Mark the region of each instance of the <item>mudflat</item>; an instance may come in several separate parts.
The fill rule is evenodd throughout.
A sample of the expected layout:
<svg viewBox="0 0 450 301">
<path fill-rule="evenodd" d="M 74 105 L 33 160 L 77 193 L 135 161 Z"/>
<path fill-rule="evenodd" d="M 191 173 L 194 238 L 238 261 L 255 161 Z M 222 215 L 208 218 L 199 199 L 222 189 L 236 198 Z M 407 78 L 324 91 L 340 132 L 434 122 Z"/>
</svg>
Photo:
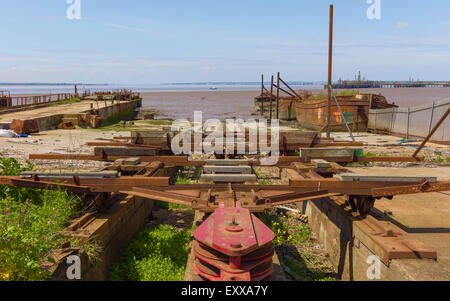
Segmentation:
<svg viewBox="0 0 450 301">
<path fill-rule="evenodd" d="M 255 118 L 254 111 L 254 98 L 262 92 L 257 90 L 251 91 L 247 90 L 245 91 L 213 91 L 191 92 L 142 92 L 143 104 L 144 108 L 155 109 L 159 111 L 161 117 L 173 119 L 188 119 L 192 120 L 194 117 L 194 111 L 203 111 L 203 117 L 208 119 L 213 118 L 222 119 L 233 118 L 233 117 L 245 119 Z M 450 88 L 436 88 L 395 88 L 373 89 L 361 89 L 359 93 L 368 93 L 381 94 L 386 97 L 389 102 L 393 102 L 401 107 L 422 105 L 450 97 Z M 326 94 L 326 90 L 309 90 L 314 94 Z M 336 93 L 341 92 L 336 89 Z"/>
</svg>

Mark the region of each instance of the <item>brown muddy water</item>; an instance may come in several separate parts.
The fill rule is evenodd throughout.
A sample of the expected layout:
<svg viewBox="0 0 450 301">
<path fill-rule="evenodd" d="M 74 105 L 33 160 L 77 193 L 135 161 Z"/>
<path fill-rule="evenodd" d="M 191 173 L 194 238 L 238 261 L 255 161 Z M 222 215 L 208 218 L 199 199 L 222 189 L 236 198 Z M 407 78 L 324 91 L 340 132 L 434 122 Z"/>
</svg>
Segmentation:
<svg viewBox="0 0 450 301">
<path fill-rule="evenodd" d="M 157 109 L 160 113 L 158 119 L 170 118 L 171 119 L 187 119 L 192 120 L 194 117 L 194 111 L 203 111 L 203 119 L 209 119 L 214 118 L 222 120 L 235 117 L 244 119 L 257 118 L 254 115 L 254 97 L 260 94 L 260 91 L 210 91 L 206 92 L 147 92 L 141 93 L 143 100 L 143 108 Z M 435 101 L 443 99 L 450 98 L 450 88 L 388 88 L 384 89 L 361 89 L 360 93 L 372 93 L 384 95 L 388 100 L 402 107 L 422 105 Z M 325 93 L 325 90 L 313 90 L 313 94 Z"/>
</svg>

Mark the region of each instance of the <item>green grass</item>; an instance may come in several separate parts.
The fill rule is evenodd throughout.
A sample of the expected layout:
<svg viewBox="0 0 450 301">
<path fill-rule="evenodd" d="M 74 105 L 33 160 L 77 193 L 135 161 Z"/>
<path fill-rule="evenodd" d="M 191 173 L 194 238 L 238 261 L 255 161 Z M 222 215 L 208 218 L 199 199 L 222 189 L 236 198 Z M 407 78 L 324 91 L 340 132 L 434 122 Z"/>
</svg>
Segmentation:
<svg viewBox="0 0 450 301">
<path fill-rule="evenodd" d="M 172 203 L 163 202 L 161 201 L 157 201 L 156 206 L 159 208 L 161 208 L 172 211 L 176 210 L 180 210 L 191 209 L 190 207 L 183 205 L 176 204 Z"/>
<path fill-rule="evenodd" d="M 119 261 L 113 264 L 111 270 L 109 277 L 110 281 L 182 281 L 184 278 L 186 264 L 189 252 L 189 244 L 192 231 L 177 231 L 174 227 L 167 225 L 160 225 L 150 229 L 146 229 L 137 234 L 132 242 L 121 254 Z"/>
<path fill-rule="evenodd" d="M 363 153 L 363 157 L 376 157 L 377 155 L 377 154 L 369 152 L 365 153 Z"/>
<path fill-rule="evenodd" d="M 79 214 L 82 208 L 82 203 L 81 199 L 62 191 L 37 190 L 4 186 L 0 186 L 0 280 L 21 281 L 30 281 L 43 280 L 50 275 L 40 270 L 40 262 L 48 259 L 49 252 L 60 248 L 61 244 L 68 240 L 63 234 L 63 230 L 71 218 Z M 33 170 L 30 162 L 23 166 L 13 158 L 6 159 L 0 158 L 0 175 L 17 176 L 23 171 Z"/>
</svg>

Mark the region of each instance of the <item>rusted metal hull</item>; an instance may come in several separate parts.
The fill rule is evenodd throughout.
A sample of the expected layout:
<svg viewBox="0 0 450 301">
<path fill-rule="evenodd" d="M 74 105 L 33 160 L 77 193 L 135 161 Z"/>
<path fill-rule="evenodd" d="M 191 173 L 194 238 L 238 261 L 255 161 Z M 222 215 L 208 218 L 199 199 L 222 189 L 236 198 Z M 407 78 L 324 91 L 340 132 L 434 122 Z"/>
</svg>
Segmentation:
<svg viewBox="0 0 450 301">
<path fill-rule="evenodd" d="M 346 120 L 353 130 L 366 131 L 368 124 L 369 109 L 376 109 L 398 107 L 394 104 L 391 104 L 387 102 L 386 98 L 380 95 L 370 94 L 359 94 L 355 96 L 340 96 L 336 97 L 342 110 Z M 310 129 L 320 129 L 323 125 L 327 124 L 328 103 L 328 99 L 320 99 L 316 100 L 307 100 L 300 102 L 295 102 L 296 119 L 301 126 Z M 336 103 L 332 101 L 331 108 L 331 114 L 330 118 L 331 129 L 334 131 L 346 130 L 344 117 L 342 116 Z"/>
<path fill-rule="evenodd" d="M 301 103 L 297 102 L 295 105 L 297 122 L 303 127 L 311 129 L 321 129 L 325 123 L 327 125 L 327 111 L 328 105 L 327 100 L 323 99 L 309 103 Z M 349 98 L 337 97 L 342 110 L 347 121 L 354 130 L 359 130 L 363 131 L 367 130 L 369 107 L 369 100 L 357 100 Z M 331 126 L 332 130 L 345 130 L 345 123 L 336 103 L 332 103 L 331 108 Z"/>
</svg>

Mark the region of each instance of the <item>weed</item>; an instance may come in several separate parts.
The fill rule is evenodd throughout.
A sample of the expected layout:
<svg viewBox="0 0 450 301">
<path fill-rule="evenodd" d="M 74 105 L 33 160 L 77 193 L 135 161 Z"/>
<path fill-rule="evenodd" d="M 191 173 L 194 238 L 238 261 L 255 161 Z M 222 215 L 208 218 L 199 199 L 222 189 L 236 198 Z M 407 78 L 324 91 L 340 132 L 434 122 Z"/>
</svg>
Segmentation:
<svg viewBox="0 0 450 301">
<path fill-rule="evenodd" d="M 40 262 L 47 257 L 51 251 L 59 248 L 67 239 L 62 232 L 68 221 L 73 217 L 81 212 L 82 204 L 81 199 L 62 191 L 35 190 L 23 188 L 0 186 L 0 279 L 20 281 L 42 280 L 50 275 L 40 270 Z M 28 162 L 24 167 L 16 159 L 11 158 L 7 159 L 0 159 L 0 175 L 17 176 L 23 171 L 32 170 L 33 166 Z"/>
<path fill-rule="evenodd" d="M 312 234 L 308 226 L 294 222 L 296 218 L 296 213 L 290 213 L 289 215 L 264 213 L 260 219 L 275 233 L 274 243 L 283 266 L 287 273 L 298 281 L 333 281 L 336 279 L 329 277 L 331 269 L 324 260 L 312 254 L 310 250 L 314 247 L 313 243 Z"/>
<path fill-rule="evenodd" d="M 190 237 L 192 231 L 184 231 L 178 232 L 174 227 L 167 225 L 160 225 L 153 228 L 144 230 L 136 235 L 133 241 L 122 253 L 118 262 L 112 265 L 111 272 L 109 277 L 111 281 L 182 281 L 184 277 L 186 261 L 188 257 Z"/>
<path fill-rule="evenodd" d="M 157 201 L 156 206 L 156 207 L 161 208 L 172 211 L 177 210 L 191 209 L 190 208 L 190 207 L 183 205 L 176 204 L 172 203 L 163 202 L 161 201 Z"/>
</svg>

